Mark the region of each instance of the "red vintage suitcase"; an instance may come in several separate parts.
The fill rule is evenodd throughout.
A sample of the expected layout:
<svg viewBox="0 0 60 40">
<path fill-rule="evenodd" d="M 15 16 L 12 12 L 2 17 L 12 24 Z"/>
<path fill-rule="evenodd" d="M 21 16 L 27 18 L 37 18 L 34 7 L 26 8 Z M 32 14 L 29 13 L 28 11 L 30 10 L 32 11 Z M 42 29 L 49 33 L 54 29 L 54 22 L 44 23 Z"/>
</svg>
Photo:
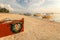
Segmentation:
<svg viewBox="0 0 60 40">
<path fill-rule="evenodd" d="M 24 31 L 24 18 L 23 18 L 19 20 L 10 20 L 0 21 L 0 37 L 2 37 L 14 34 Z"/>
</svg>

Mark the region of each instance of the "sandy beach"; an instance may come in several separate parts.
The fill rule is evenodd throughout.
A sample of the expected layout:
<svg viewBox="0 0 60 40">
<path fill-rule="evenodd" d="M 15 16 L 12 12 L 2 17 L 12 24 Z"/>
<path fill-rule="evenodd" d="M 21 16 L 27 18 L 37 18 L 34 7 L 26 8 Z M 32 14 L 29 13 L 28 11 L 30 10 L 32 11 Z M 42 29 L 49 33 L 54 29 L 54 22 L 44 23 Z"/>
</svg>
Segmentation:
<svg viewBox="0 0 60 40">
<path fill-rule="evenodd" d="M 24 18 L 24 32 L 23 32 L 16 34 L 4 37 L 0 38 L 0 40 L 60 40 L 60 23 L 48 21 L 49 20 L 40 20 L 35 18 L 22 15 L 15 14 L 11 14 L 7 13 L 9 14 L 5 13 L 0 13 L 0 20 L 7 18 L 12 19 L 12 20 L 15 19 L 19 19 Z"/>
</svg>

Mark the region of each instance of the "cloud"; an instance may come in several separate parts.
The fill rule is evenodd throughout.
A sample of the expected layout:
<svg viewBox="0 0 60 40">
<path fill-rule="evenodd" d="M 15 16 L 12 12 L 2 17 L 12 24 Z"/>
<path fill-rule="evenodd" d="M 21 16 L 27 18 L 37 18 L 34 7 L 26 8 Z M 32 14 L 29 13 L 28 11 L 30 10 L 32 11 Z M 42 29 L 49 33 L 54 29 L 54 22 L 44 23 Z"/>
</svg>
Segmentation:
<svg viewBox="0 0 60 40">
<path fill-rule="evenodd" d="M 0 0 L 0 6 L 5 7 L 11 10 L 18 11 L 18 12 L 45 12 L 46 11 L 47 12 L 47 11 L 50 12 L 51 8 L 53 8 L 52 11 L 54 12 L 55 10 L 54 9 L 57 9 L 57 10 L 60 9 L 60 0 Z M 57 9 L 57 8 L 59 8 Z"/>
<path fill-rule="evenodd" d="M 28 9 L 31 11 L 38 12 L 51 12 L 58 13 L 60 12 L 56 10 L 60 10 L 60 0 L 44 0 L 44 2 L 43 0 L 41 4 L 40 2 L 32 4 Z"/>
<path fill-rule="evenodd" d="M 33 8 L 34 10 L 40 8 L 40 5 L 44 3 L 46 1 L 44 0 L 0 0 L 0 3 L 2 7 L 5 7 L 9 9 L 10 10 L 12 10 L 22 12 L 22 11 L 27 12 L 31 12 L 32 10 Z M 27 11 L 30 10 L 31 10 L 31 11 Z"/>
<path fill-rule="evenodd" d="M 29 8 L 28 6 L 27 11 L 29 11 L 30 13 L 34 12 L 33 13 L 37 12 L 37 13 L 41 12 L 40 9 L 41 9 L 41 5 L 46 1 L 44 0 L 36 0 L 34 0 L 38 2 L 36 2 L 32 1 L 32 4 L 29 4 Z M 33 2 L 34 2 L 34 3 L 33 4 Z"/>
<path fill-rule="evenodd" d="M 34 5 L 38 3 L 39 3 L 39 5 L 43 3 L 45 0 L 17 0 L 16 2 L 22 6 L 23 7 L 31 7 L 29 6 Z"/>
<path fill-rule="evenodd" d="M 24 8 L 25 8 L 25 12 L 31 12 L 31 14 L 34 9 L 34 12 L 39 12 L 40 10 L 40 6 L 46 1 L 44 0 L 17 0 L 16 2 L 21 6 Z"/>
<path fill-rule="evenodd" d="M 11 11 L 15 10 L 8 4 L 2 4 L 1 2 L 0 7 L 8 9 Z"/>
</svg>

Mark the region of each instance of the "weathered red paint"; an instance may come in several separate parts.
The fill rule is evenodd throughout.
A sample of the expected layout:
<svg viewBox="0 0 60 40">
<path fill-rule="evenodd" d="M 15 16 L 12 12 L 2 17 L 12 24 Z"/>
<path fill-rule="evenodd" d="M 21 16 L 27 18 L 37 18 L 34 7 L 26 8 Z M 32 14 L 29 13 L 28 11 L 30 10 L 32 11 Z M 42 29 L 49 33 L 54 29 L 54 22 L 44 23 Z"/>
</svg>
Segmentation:
<svg viewBox="0 0 60 40">
<path fill-rule="evenodd" d="M 24 31 L 24 18 L 20 19 L 22 20 L 12 20 L 12 22 L 7 22 L 9 23 L 4 22 L 0 23 L 0 37 L 2 37 L 14 34 L 16 34 L 12 32 L 10 28 L 12 26 L 9 24 L 13 24 L 17 22 L 22 22 L 22 28 L 20 32 Z"/>
</svg>

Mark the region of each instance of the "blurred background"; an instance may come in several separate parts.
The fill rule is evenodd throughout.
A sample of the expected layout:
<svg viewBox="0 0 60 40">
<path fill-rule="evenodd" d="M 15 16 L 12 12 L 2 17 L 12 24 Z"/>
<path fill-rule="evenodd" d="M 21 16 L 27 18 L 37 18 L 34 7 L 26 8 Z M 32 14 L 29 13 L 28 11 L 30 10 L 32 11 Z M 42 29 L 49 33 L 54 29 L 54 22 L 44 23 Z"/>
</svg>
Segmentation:
<svg viewBox="0 0 60 40">
<path fill-rule="evenodd" d="M 27 16 L 31 16 L 35 18 L 41 19 L 45 19 L 57 22 L 60 22 L 60 0 L 0 0 L 0 12 L 7 13 L 13 13 Z"/>
</svg>

